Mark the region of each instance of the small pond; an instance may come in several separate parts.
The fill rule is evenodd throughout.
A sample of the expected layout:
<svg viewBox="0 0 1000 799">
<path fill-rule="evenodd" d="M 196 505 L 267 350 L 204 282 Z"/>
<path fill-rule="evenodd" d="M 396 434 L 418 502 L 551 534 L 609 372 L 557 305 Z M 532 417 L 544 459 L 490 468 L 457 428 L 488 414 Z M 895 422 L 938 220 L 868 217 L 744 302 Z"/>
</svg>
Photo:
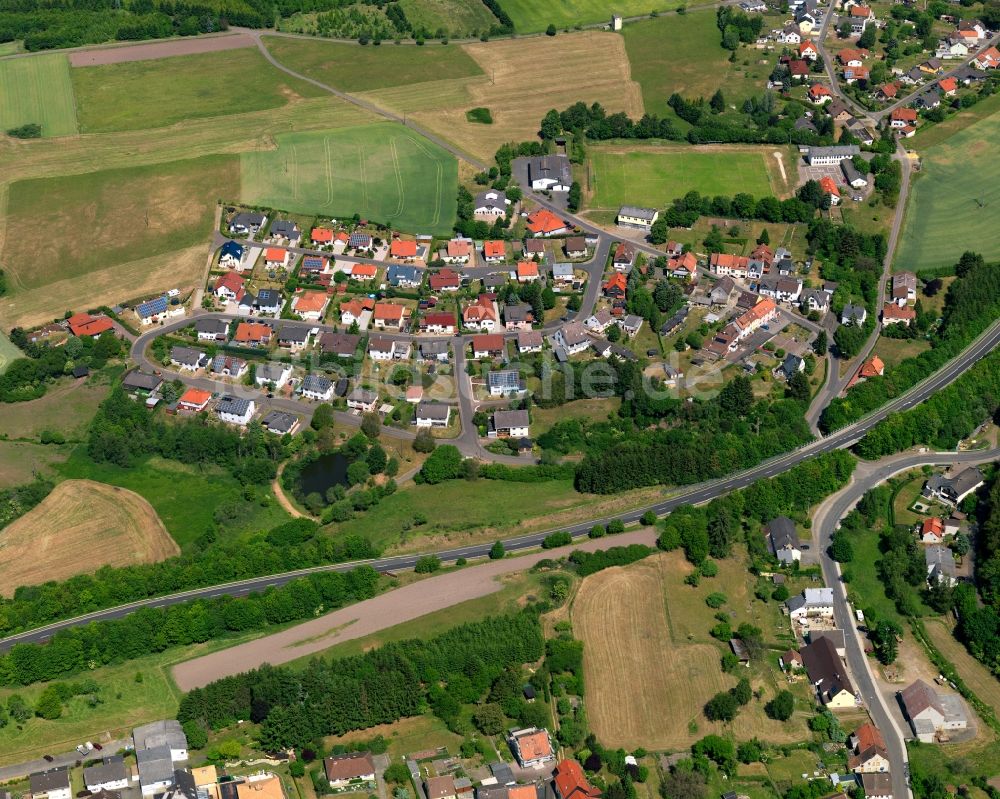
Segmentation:
<svg viewBox="0 0 1000 799">
<path fill-rule="evenodd" d="M 327 490 L 336 485 L 348 485 L 346 473 L 349 463 L 348 459 L 339 453 L 329 453 L 321 456 L 304 466 L 300 473 L 298 483 L 298 490 L 303 497 L 315 492 L 325 496 Z"/>
</svg>

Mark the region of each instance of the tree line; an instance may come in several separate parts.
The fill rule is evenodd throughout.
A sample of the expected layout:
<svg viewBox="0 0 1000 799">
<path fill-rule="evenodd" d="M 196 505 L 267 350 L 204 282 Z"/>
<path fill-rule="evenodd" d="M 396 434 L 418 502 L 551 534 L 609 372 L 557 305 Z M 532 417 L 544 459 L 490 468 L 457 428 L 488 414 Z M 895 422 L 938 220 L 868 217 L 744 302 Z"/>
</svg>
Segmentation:
<svg viewBox="0 0 1000 799">
<path fill-rule="evenodd" d="M 266 666 L 195 689 L 183 697 L 178 714 L 179 721 L 216 730 L 244 718 L 260 724 L 259 740 L 267 752 L 299 747 L 328 735 L 337 735 L 417 715 L 427 707 L 453 700 L 463 704 L 480 700 L 506 668 L 538 660 L 544 652 L 542 630 L 535 610 L 529 609 L 514 615 L 489 617 L 481 621 L 462 625 L 432 638 L 391 642 L 359 656 L 333 660 L 313 659 L 304 670 Z"/>
<path fill-rule="evenodd" d="M 54 347 L 46 343 L 31 342 L 23 329 L 15 328 L 11 331 L 10 339 L 27 357 L 13 359 L 0 377 L 0 402 L 14 402 L 29 401 L 44 396 L 48 388 L 56 379 L 69 373 L 75 365 L 86 365 L 95 370 L 104 368 L 108 360 L 119 357 L 123 351 L 123 345 L 112 331 L 107 331 L 98 337 L 79 338 L 72 335 L 62 347 Z"/>
<path fill-rule="evenodd" d="M 344 573 L 330 572 L 309 575 L 280 586 L 241 598 L 221 597 L 158 608 L 142 608 L 122 619 L 103 621 L 61 631 L 45 644 L 18 644 L 0 658 L 0 685 L 22 685 L 68 677 L 98 666 L 120 663 L 178 646 L 186 646 L 215 639 L 229 633 L 265 629 L 271 626 L 309 618 L 374 596 L 378 591 L 379 574 L 368 565 Z"/>
<path fill-rule="evenodd" d="M 965 252 L 956 266 L 957 279 L 949 287 L 941 317 L 941 324 L 931 337 L 931 348 L 886 370 L 883 376 L 868 379 L 852 388 L 844 398 L 837 398 L 824 410 L 820 426 L 827 432 L 851 423 L 903 393 L 937 370 L 966 347 L 1000 315 L 1000 271 L 995 266 L 987 265 L 980 254 Z M 872 446 L 873 438 L 862 446 Z"/>
</svg>

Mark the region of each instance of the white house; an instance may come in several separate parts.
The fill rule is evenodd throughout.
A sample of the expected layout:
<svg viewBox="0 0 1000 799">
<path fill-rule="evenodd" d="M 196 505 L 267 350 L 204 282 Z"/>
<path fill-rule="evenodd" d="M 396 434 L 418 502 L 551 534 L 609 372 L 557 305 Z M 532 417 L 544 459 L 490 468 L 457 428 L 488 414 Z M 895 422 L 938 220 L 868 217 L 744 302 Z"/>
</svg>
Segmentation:
<svg viewBox="0 0 1000 799">
<path fill-rule="evenodd" d="M 221 398 L 216 408 L 216 412 L 222 422 L 243 426 L 247 425 L 255 413 L 256 407 L 253 400 L 226 396 Z"/>
<path fill-rule="evenodd" d="M 326 377 L 319 375 L 312 374 L 306 376 L 303 380 L 300 388 L 301 394 L 305 398 L 323 401 L 328 401 L 332 398 L 334 390 L 334 383 Z"/>
<path fill-rule="evenodd" d="M 769 547 L 778 560 L 786 565 L 801 560 L 801 550 L 794 522 L 786 516 L 780 516 L 768 522 L 764 529 L 768 539 Z"/>
<path fill-rule="evenodd" d="M 129 787 L 130 783 L 129 776 L 121 755 L 113 755 L 104 758 L 102 763 L 85 768 L 83 772 L 84 783 L 88 790 L 94 793 L 101 791 L 117 791 Z"/>
<path fill-rule="evenodd" d="M 657 209 L 633 206 L 622 206 L 619 211 L 616 220 L 617 225 L 621 227 L 631 228 L 649 231 L 658 218 L 659 213 Z"/>
<path fill-rule="evenodd" d="M 571 355 L 582 352 L 588 348 L 590 344 L 590 340 L 582 324 L 578 322 L 571 322 L 566 324 L 557 331 L 554 336 L 556 343 L 564 349 L 567 354 Z"/>
<path fill-rule="evenodd" d="M 369 389 L 359 388 L 355 388 L 351 393 L 346 396 L 347 409 L 360 411 L 366 413 L 373 411 L 378 401 L 378 393 Z"/>
<path fill-rule="evenodd" d="M 506 198 L 506 194 L 502 191 L 491 188 L 478 194 L 474 200 L 474 212 L 476 216 L 497 218 L 505 215 L 510 201 Z"/>
<path fill-rule="evenodd" d="M 30 775 L 29 780 L 29 789 L 33 799 L 71 799 L 72 793 L 68 768 L 64 767 Z"/>
<path fill-rule="evenodd" d="M 415 425 L 419 428 L 442 427 L 447 427 L 450 421 L 450 417 L 451 407 L 447 404 L 432 402 L 421 402 L 417 404 L 414 417 L 415 419 Z"/>
<path fill-rule="evenodd" d="M 357 791 L 363 784 L 375 785 L 376 778 L 374 761 L 371 752 L 355 752 L 347 754 L 329 757 L 324 760 L 324 766 L 327 779 L 331 788 L 338 790 L 350 787 Z"/>
<path fill-rule="evenodd" d="M 494 412 L 489 433 L 489 437 L 510 438 L 520 438 L 528 436 L 530 423 L 528 410 L 499 410 Z"/>
<path fill-rule="evenodd" d="M 529 181 L 533 191 L 569 191 L 572 181 L 570 161 L 566 155 L 548 155 L 544 156 L 528 158 L 527 164 Z"/>
<path fill-rule="evenodd" d="M 923 680 L 917 680 L 899 693 L 900 700 L 914 733 L 919 740 L 926 743 L 933 742 L 939 733 L 966 729 L 968 725 L 967 713 L 960 697 L 956 694 L 941 694 Z"/>
<path fill-rule="evenodd" d="M 289 364 L 276 363 L 268 363 L 257 365 L 255 373 L 255 381 L 258 386 L 264 386 L 270 384 L 276 389 L 280 389 L 287 383 L 291 376 L 292 372 L 292 368 Z"/>
<path fill-rule="evenodd" d="M 801 620 L 811 617 L 832 618 L 834 613 L 833 588 L 807 588 L 798 596 L 792 597 L 785 603 L 789 611 L 789 615 L 792 620 Z"/>
</svg>

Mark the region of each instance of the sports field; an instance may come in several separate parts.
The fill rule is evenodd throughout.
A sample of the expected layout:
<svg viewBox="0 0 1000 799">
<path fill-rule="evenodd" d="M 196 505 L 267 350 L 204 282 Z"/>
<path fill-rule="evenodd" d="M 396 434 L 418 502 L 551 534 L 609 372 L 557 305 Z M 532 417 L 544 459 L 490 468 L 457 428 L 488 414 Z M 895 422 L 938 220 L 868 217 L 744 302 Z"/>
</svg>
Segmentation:
<svg viewBox="0 0 1000 799">
<path fill-rule="evenodd" d="M 324 96 L 326 92 L 273 68 L 256 49 L 236 49 L 232 50 L 150 60 L 134 61 L 71 69 L 71 75 L 79 109 L 80 127 L 83 132 L 104 132 L 155 128 L 170 125 L 183 120 L 229 115 L 279 107 L 298 98 Z"/>
<path fill-rule="evenodd" d="M 591 208 L 615 209 L 624 204 L 662 208 L 672 200 L 694 190 L 707 195 L 731 195 L 741 191 L 758 197 L 778 193 L 780 188 L 771 184 L 769 168 L 776 164 L 770 153 L 774 148 L 760 148 L 756 151 L 733 148 L 700 149 L 659 147 L 592 147 L 589 151 L 589 175 L 585 189 L 592 193 Z"/>
<path fill-rule="evenodd" d="M 715 622 L 704 600 L 709 591 L 722 590 L 729 596 L 729 605 L 737 615 L 733 625 L 744 619 L 749 601 L 743 564 L 726 560 L 719 565 L 733 568 L 695 589 L 683 584 L 683 576 L 692 569 L 677 551 L 653 556 L 631 566 L 610 568 L 584 580 L 574 601 L 571 618 L 575 635 L 583 640 L 588 720 L 601 742 L 614 748 L 683 749 L 709 732 L 725 732 L 725 726 L 707 721 L 701 710 L 711 696 L 735 685 L 736 677 L 723 673 L 719 665 L 723 647 L 708 636 L 708 630 Z M 751 702 L 728 728 L 739 741 L 756 736 L 773 743 L 791 742 L 807 735 L 803 713 L 782 724 L 766 718 L 761 703 Z M 763 690 L 764 702 L 778 691 L 770 668 L 755 668 L 747 672 L 755 690 Z M 770 618 L 752 620 L 764 629 L 765 639 L 771 635 Z"/>
<path fill-rule="evenodd" d="M 612 4 L 596 0 L 553 0 L 543 3 L 533 0 L 503 0 L 502 7 L 512 17 L 517 32 L 526 33 L 543 31 L 552 23 L 561 31 L 574 26 L 610 21 L 613 12 L 625 17 L 644 16 L 655 10 L 660 11 L 676 8 L 680 3 L 671 3 L 666 0 L 621 0 Z"/>
<path fill-rule="evenodd" d="M 428 43 L 424 46 L 384 44 L 378 47 L 361 47 L 351 44 L 308 40 L 266 35 L 263 40 L 269 51 L 280 63 L 301 74 L 346 92 L 364 92 L 383 88 L 482 75 L 481 67 L 459 46 Z"/>
<path fill-rule="evenodd" d="M 587 31 L 556 37 L 533 37 L 466 44 L 461 47 L 479 66 L 482 74 L 459 79 L 435 80 L 413 85 L 392 87 L 366 93 L 362 97 L 410 118 L 482 160 L 491 160 L 498 147 L 506 142 L 536 139 L 540 121 L 550 109 L 563 109 L 580 100 L 600 103 L 610 112 L 624 111 L 634 118 L 642 117 L 643 108 L 638 85 L 631 80 L 623 39 L 614 34 Z M 489 108 L 494 124 L 484 125 L 467 120 L 466 111 L 478 107 Z M 532 82 L 529 90 L 525 81 L 525 65 L 545 79 Z"/>
<path fill-rule="evenodd" d="M 441 29 L 453 36 L 461 35 L 466 36 L 475 31 L 482 32 L 487 31 L 498 22 L 495 17 L 482 2 L 467 2 L 467 0 L 400 0 L 399 4 L 407 19 L 414 29 L 424 28 L 432 34 Z"/>
<path fill-rule="evenodd" d="M 646 112 L 677 119 L 665 104 L 672 93 L 677 92 L 688 98 L 709 97 L 720 87 L 729 103 L 739 102 L 751 95 L 759 95 L 771 70 L 770 66 L 753 63 L 745 67 L 742 57 L 735 63 L 729 62 L 730 52 L 721 47 L 721 35 L 716 23 L 716 15 L 709 10 L 683 15 L 671 14 L 626 25 L 622 32 L 631 67 L 632 77 L 640 85 Z"/>
<path fill-rule="evenodd" d="M 1000 257 L 1000 178 L 1000 112 L 959 132 L 922 153 L 922 171 L 913 182 L 895 262 L 895 268 L 919 270 L 953 265 L 964 250 L 975 250 L 991 261 Z"/>
<path fill-rule="evenodd" d="M 453 156 L 402 126 L 385 122 L 337 131 L 281 135 L 276 137 L 277 149 L 247 153 L 242 156 L 242 199 L 250 204 L 271 206 L 291 212 L 350 216 L 356 213 L 373 221 L 392 223 L 406 230 L 430 233 L 444 233 L 451 230 L 456 211 L 457 163 Z"/>
<path fill-rule="evenodd" d="M 239 183 L 239 160 L 230 156 L 214 156 L 149 166 L 111 169 L 77 175 L 13 182 L 9 193 L 7 223 L 2 254 L 12 290 L 28 290 L 54 284 L 123 263 L 161 255 L 172 255 L 183 249 L 208 240 L 217 199 L 237 195 Z M 64 304 L 53 303 L 53 312 L 77 306 L 68 296 Z M 120 291 L 127 297 L 133 296 L 135 287 L 123 283 Z"/>
<path fill-rule="evenodd" d="M 42 135 L 48 137 L 71 135 L 77 132 L 77 117 L 68 59 L 63 54 L 47 54 L 0 61 L 0 132 L 26 124 L 35 123 L 42 125 Z"/>
<path fill-rule="evenodd" d="M 0 592 L 11 597 L 18 586 L 33 585 L 51 580 L 61 580 L 77 574 L 92 572 L 104 565 L 118 566 L 159 561 L 179 553 L 179 549 L 148 502 L 137 494 L 124 489 L 87 480 L 69 480 L 59 484 L 38 506 L 5 528 L 0 535 Z"/>
</svg>

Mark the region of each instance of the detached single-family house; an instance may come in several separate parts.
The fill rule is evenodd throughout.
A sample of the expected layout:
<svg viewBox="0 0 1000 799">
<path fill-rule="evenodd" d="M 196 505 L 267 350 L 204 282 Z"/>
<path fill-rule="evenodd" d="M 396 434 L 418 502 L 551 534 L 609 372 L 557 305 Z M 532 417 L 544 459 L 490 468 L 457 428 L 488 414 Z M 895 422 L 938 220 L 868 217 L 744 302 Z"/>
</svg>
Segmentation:
<svg viewBox="0 0 1000 799">
<path fill-rule="evenodd" d="M 334 383 L 329 379 L 321 375 L 311 374 L 303 378 L 300 388 L 301 395 L 306 398 L 323 401 L 328 401 L 333 397 L 334 389 Z"/>
<path fill-rule="evenodd" d="M 208 318 L 206 319 L 198 319 L 195 323 L 195 328 L 198 340 L 203 341 L 224 341 L 228 335 L 229 323 L 225 320 L 214 318 Z"/>
<path fill-rule="evenodd" d="M 246 426 L 252 418 L 256 409 L 254 400 L 226 396 L 221 398 L 216 408 L 216 412 L 221 421 L 241 426 Z"/>
<path fill-rule="evenodd" d="M 805 314 L 811 312 L 826 313 L 829 309 L 829 295 L 820 290 L 813 289 L 809 289 L 802 292 L 800 300 L 800 307 Z"/>
<path fill-rule="evenodd" d="M 454 777 L 445 775 L 447 776 L 441 776 L 427 777 L 424 784 L 427 799 L 458 799 Z"/>
<path fill-rule="evenodd" d="M 446 404 L 434 402 L 421 402 L 417 404 L 414 416 L 416 426 L 420 428 L 441 427 L 447 427 L 450 420 L 451 407 Z"/>
<path fill-rule="evenodd" d="M 824 588 L 807 588 L 800 595 L 789 598 L 786 602 L 786 606 L 789 612 L 789 616 L 794 622 L 814 617 L 832 619 L 834 613 L 833 588 L 822 587 Z"/>
<path fill-rule="evenodd" d="M 386 302 L 377 302 L 374 307 L 373 313 L 374 327 L 377 329 L 388 329 L 400 331 L 405 329 L 408 316 L 408 308 L 404 305 Z"/>
<path fill-rule="evenodd" d="M 329 259 L 323 256 L 311 255 L 304 255 L 300 263 L 300 273 L 304 275 L 318 275 L 326 273 L 329 268 Z"/>
<path fill-rule="evenodd" d="M 243 346 L 255 348 L 269 344 L 273 333 L 272 328 L 268 325 L 255 322 L 241 322 L 237 326 L 232 342 L 239 346 Z"/>
<path fill-rule="evenodd" d="M 816 83 L 812 85 L 808 92 L 808 98 L 813 104 L 821 105 L 830 102 L 833 98 L 831 91 L 826 85 Z"/>
<path fill-rule="evenodd" d="M 538 263 L 531 261 L 519 261 L 516 267 L 517 282 L 522 283 L 537 282 L 540 278 Z"/>
<path fill-rule="evenodd" d="M 585 351 L 590 345 L 590 340 L 583 325 L 578 322 L 571 322 L 564 325 L 556 331 L 554 338 L 556 343 L 564 349 L 568 355 L 572 355 Z"/>
<path fill-rule="evenodd" d="M 950 506 L 958 506 L 970 494 L 984 484 L 984 477 L 978 468 L 970 466 L 953 477 L 947 477 L 942 474 L 933 474 L 925 483 L 922 494 L 925 498 L 934 499 Z"/>
<path fill-rule="evenodd" d="M 277 316 L 280 312 L 284 303 L 284 300 L 280 290 L 274 289 L 261 289 L 258 293 L 254 304 L 254 308 L 259 314 L 266 315 Z"/>
<path fill-rule="evenodd" d="M 555 757 L 547 729 L 530 728 L 514 731 L 510 734 L 509 742 L 512 750 L 522 768 L 538 768 L 549 762 L 554 761 Z"/>
<path fill-rule="evenodd" d="M 922 544 L 932 544 L 939 545 L 943 543 L 945 535 L 945 529 L 943 520 L 938 517 L 930 517 L 922 521 L 920 528 L 920 539 Z"/>
<path fill-rule="evenodd" d="M 333 354 L 341 358 L 350 358 L 354 357 L 360 342 L 360 336 L 355 334 L 337 333 L 330 331 L 322 333 L 318 341 L 319 347 L 324 354 Z"/>
<path fill-rule="evenodd" d="M 170 353 L 170 363 L 178 368 L 182 371 L 196 371 L 206 365 L 206 358 L 204 353 L 198 350 L 191 348 L 179 346 L 172 346 Z"/>
<path fill-rule="evenodd" d="M 972 61 L 972 65 L 981 70 L 992 70 L 1000 68 L 1000 50 L 995 46 L 991 46 L 977 55 Z"/>
<path fill-rule="evenodd" d="M 949 731 L 963 730 L 968 727 L 968 718 L 962 699 L 956 694 L 940 694 L 931 686 L 923 680 L 917 680 L 899 693 L 899 698 L 914 733 L 919 740 L 926 743 L 932 742 L 940 735 L 946 736 Z"/>
<path fill-rule="evenodd" d="M 411 349 L 410 343 L 405 341 L 397 341 L 384 336 L 374 336 L 369 339 L 368 351 L 369 357 L 373 360 L 379 361 L 402 360 L 409 358 Z"/>
<path fill-rule="evenodd" d="M 451 292 L 456 291 L 460 288 L 462 283 L 460 274 L 449 268 L 444 268 L 439 271 L 432 273 L 429 278 L 429 285 L 432 291 L 437 292 Z"/>
<path fill-rule="evenodd" d="M 852 35 L 860 36 L 865 30 L 868 24 L 873 23 L 875 19 L 875 15 L 873 9 L 865 5 L 856 4 L 851 6 L 849 13 Z"/>
<path fill-rule="evenodd" d="M 657 209 L 626 205 L 621 207 L 616 218 L 616 222 L 618 226 L 649 231 L 658 218 L 659 214 Z"/>
<path fill-rule="evenodd" d="M 264 416 L 261 422 L 262 427 L 272 433 L 279 435 L 291 435 L 295 433 L 300 425 L 300 420 L 295 414 L 273 410 Z"/>
<path fill-rule="evenodd" d="M 562 155 L 548 155 L 544 156 L 528 158 L 527 165 L 528 177 L 531 188 L 535 191 L 569 191 L 572 183 L 571 167 L 569 157 Z"/>
<path fill-rule="evenodd" d="M 523 303 L 505 305 L 503 311 L 504 324 L 507 331 L 530 330 L 535 319 L 531 305 Z"/>
<path fill-rule="evenodd" d="M 574 236 L 566 239 L 564 243 L 564 251 L 567 257 L 572 258 L 583 258 L 587 256 L 588 250 L 585 237 L 581 236 Z"/>
<path fill-rule="evenodd" d="M 390 246 L 390 257 L 406 262 L 412 262 L 417 256 L 417 243 L 413 240 L 405 240 L 397 238 L 393 240 Z"/>
<path fill-rule="evenodd" d="M 630 337 L 637 335 L 644 321 L 641 316 L 631 314 L 624 317 L 619 324 L 623 332 Z"/>
<path fill-rule="evenodd" d="M 194 388 L 187 388 L 178 401 L 178 409 L 196 412 L 200 412 L 206 408 L 212 396 L 210 392 Z"/>
<path fill-rule="evenodd" d="M 387 268 L 386 275 L 386 282 L 391 286 L 398 288 L 419 288 L 423 279 L 423 271 L 413 266 L 393 264 Z"/>
<path fill-rule="evenodd" d="M 507 438 L 519 438 L 528 436 L 530 423 L 528 410 L 498 410 L 493 413 L 489 435 L 490 437 Z"/>
<path fill-rule="evenodd" d="M 845 179 L 845 182 L 853 188 L 862 188 L 868 185 L 867 177 L 858 170 L 851 159 L 846 159 L 840 162 L 840 167 Z"/>
<path fill-rule="evenodd" d="M 167 317 L 169 304 L 167 296 L 160 296 L 139 304 L 136 308 L 136 313 L 141 323 L 145 325 L 153 324 L 161 321 Z M 183 306 L 177 305 L 177 312 L 183 314 Z"/>
<path fill-rule="evenodd" d="M 917 278 L 915 274 L 911 272 L 900 272 L 893 275 L 891 285 L 891 296 L 893 301 L 898 305 L 902 306 L 915 301 L 917 296 Z"/>
<path fill-rule="evenodd" d="M 557 799 L 601 799 L 602 795 L 601 791 L 589 783 L 578 761 L 566 759 L 559 762 L 553 771 L 553 785 Z"/>
<path fill-rule="evenodd" d="M 237 357 L 220 353 L 213 358 L 211 364 L 211 371 L 213 375 L 235 379 L 241 378 L 248 371 L 248 365 L 245 360 Z"/>
<path fill-rule="evenodd" d="M 801 648 L 800 652 L 809 680 L 814 687 L 821 702 L 825 706 L 832 709 L 856 707 L 855 690 L 847 674 L 846 667 L 837 653 L 835 646 L 829 638 L 823 637 Z"/>
<path fill-rule="evenodd" d="M 220 250 L 219 267 L 235 269 L 240 272 L 244 267 L 244 258 L 246 250 L 242 245 L 235 241 L 226 241 Z"/>
<path fill-rule="evenodd" d="M 535 238 L 559 235 L 570 232 L 570 227 L 568 223 L 547 209 L 542 208 L 529 215 L 526 224 L 527 229 Z"/>
<path fill-rule="evenodd" d="M 841 317 L 840 321 L 842 325 L 850 325 L 863 326 L 867 318 L 867 310 L 862 306 L 848 303 L 844 306 L 841 312 Z"/>
<path fill-rule="evenodd" d="M 519 354 L 539 352 L 543 349 L 543 336 L 541 331 L 527 330 L 520 330 L 517 334 L 517 346 Z"/>
<path fill-rule="evenodd" d="M 551 268 L 551 274 L 552 282 L 559 286 L 571 285 L 575 279 L 575 271 L 572 263 L 559 262 L 553 264 Z"/>
<path fill-rule="evenodd" d="M 339 308 L 340 318 L 341 324 L 349 327 L 356 324 L 363 329 L 367 326 L 371 318 L 375 305 L 375 301 L 371 298 L 367 297 L 361 298 L 357 297 L 346 303 L 342 302 Z"/>
<path fill-rule="evenodd" d="M 483 243 L 482 253 L 484 261 L 488 264 L 495 264 L 504 262 L 506 258 L 506 243 L 502 240 L 488 240 Z"/>
<path fill-rule="evenodd" d="M 299 352 L 307 346 L 313 330 L 311 327 L 302 324 L 282 323 L 278 330 L 277 336 L 279 346 L 285 348 L 290 349 L 293 353 Z"/>
<path fill-rule="evenodd" d="M 457 328 L 457 321 L 454 313 L 450 312 L 435 312 L 426 314 L 422 319 L 420 327 L 424 332 L 438 334 L 453 334 Z"/>
<path fill-rule="evenodd" d="M 107 331 L 114 329 L 114 323 L 112 319 L 104 315 L 93 316 L 88 313 L 78 313 L 70 317 L 65 321 L 73 335 L 78 337 L 93 336 L 97 336 Z"/>
<path fill-rule="evenodd" d="M 265 214 L 257 212 L 240 212 L 234 216 L 229 225 L 229 231 L 234 234 L 241 235 L 248 235 L 253 236 L 266 224 L 267 218 Z"/>
<path fill-rule="evenodd" d="M 277 362 L 271 362 L 258 365 L 255 371 L 255 381 L 257 385 L 262 387 L 270 385 L 276 390 L 281 388 L 287 383 L 291 376 L 292 372 L 292 368 L 290 365 Z"/>
<path fill-rule="evenodd" d="M 348 409 L 360 411 L 364 413 L 368 413 L 373 411 L 378 401 L 378 393 L 371 390 L 358 387 L 346 396 L 346 402 Z"/>
<path fill-rule="evenodd" d="M 603 333 L 616 322 L 608 309 L 604 308 L 599 310 L 586 319 L 584 323 L 588 330 L 597 333 Z"/>
<path fill-rule="evenodd" d="M 265 250 L 264 260 L 266 268 L 271 269 L 282 268 L 286 267 L 289 261 L 289 253 L 286 249 L 278 247 L 270 247 Z"/>
<path fill-rule="evenodd" d="M 447 263 L 458 264 L 467 264 L 472 256 L 474 248 L 472 240 L 461 238 L 448 240 L 446 247 L 439 254 L 440 259 Z"/>
<path fill-rule="evenodd" d="M 801 560 L 801 552 L 795 524 L 791 519 L 785 516 L 780 516 L 768 522 L 764 529 L 768 539 L 769 548 L 778 560 L 785 564 L 790 564 Z"/>
<path fill-rule="evenodd" d="M 894 109 L 890 113 L 890 128 L 895 129 L 900 129 L 916 125 L 918 117 L 916 109 L 903 107 Z"/>
<path fill-rule="evenodd" d="M 951 549 L 938 545 L 925 546 L 924 553 L 928 585 L 942 584 L 953 587 L 957 582 L 957 566 Z"/>
<path fill-rule="evenodd" d="M 270 227 L 270 239 L 275 242 L 286 241 L 290 244 L 295 244 L 301 239 L 301 232 L 299 227 L 294 221 L 288 220 L 275 220 Z"/>
<path fill-rule="evenodd" d="M 758 291 L 760 295 L 781 302 L 795 303 L 801 294 L 802 286 L 802 281 L 788 276 L 763 277 L 758 285 Z"/>
<path fill-rule="evenodd" d="M 526 388 L 525 383 L 517 370 L 501 370 L 499 371 L 490 371 L 487 377 L 487 385 L 490 396 L 495 397 L 517 395 L 524 393 Z"/>
<path fill-rule="evenodd" d="M 85 768 L 83 772 L 84 783 L 87 789 L 93 793 L 97 793 L 101 791 L 119 791 L 130 786 L 130 775 L 124 764 L 122 755 L 111 755 L 104 758 L 101 763 Z"/>
<path fill-rule="evenodd" d="M 486 332 L 491 332 L 499 326 L 500 317 L 495 298 L 493 294 L 480 294 L 475 303 L 468 306 L 463 310 L 463 323 L 465 327 Z"/>
<path fill-rule="evenodd" d="M 433 340 L 431 341 L 422 341 L 419 345 L 419 356 L 421 360 L 426 361 L 448 362 L 449 358 L 449 342 L 442 340 Z"/>
<path fill-rule="evenodd" d="M 371 235 L 363 232 L 354 232 L 349 235 L 347 246 L 348 250 L 363 251 L 367 251 L 373 249 L 373 240 Z"/>
<path fill-rule="evenodd" d="M 487 358 L 499 358 L 503 356 L 505 351 L 505 346 L 504 337 L 500 334 L 486 334 L 482 335 L 477 335 L 472 337 L 472 351 L 474 359 Z"/>
<path fill-rule="evenodd" d="M 848 757 L 848 766 L 853 773 L 887 773 L 890 767 L 886 745 L 881 732 L 870 721 L 862 725 L 850 736 L 849 745 L 853 751 Z"/>
<path fill-rule="evenodd" d="M 882 313 L 882 324 L 884 328 L 894 324 L 902 324 L 907 326 L 916 319 L 916 312 L 914 308 L 909 306 L 900 306 L 893 302 L 889 302 L 884 305 Z"/>
<path fill-rule="evenodd" d="M 331 788 L 338 790 L 349 788 L 353 790 L 360 790 L 365 786 L 374 787 L 376 782 L 376 769 L 371 752 L 355 752 L 347 754 L 324 758 L 324 768 L 327 780 Z"/>
<path fill-rule="evenodd" d="M 602 286 L 602 292 L 604 296 L 613 299 L 624 299 L 627 291 L 627 276 L 622 272 L 615 272 L 609 276 L 609 278 Z"/>
<path fill-rule="evenodd" d="M 33 798 L 38 797 L 42 799 L 71 799 L 72 792 L 68 767 L 61 767 L 44 772 L 32 774 L 29 778 L 29 789 Z"/>
<path fill-rule="evenodd" d="M 313 243 L 319 247 L 332 245 L 334 241 L 334 231 L 328 228 L 316 227 L 311 230 L 310 237 Z"/>
<path fill-rule="evenodd" d="M 614 269 L 620 272 L 627 272 L 632 268 L 635 262 L 637 253 L 634 245 L 628 242 L 620 242 L 615 249 L 612 265 Z"/>
<path fill-rule="evenodd" d="M 295 295 L 292 301 L 292 310 L 305 320 L 312 321 L 321 321 L 329 304 L 329 295 L 324 291 L 305 290 Z"/>
</svg>

